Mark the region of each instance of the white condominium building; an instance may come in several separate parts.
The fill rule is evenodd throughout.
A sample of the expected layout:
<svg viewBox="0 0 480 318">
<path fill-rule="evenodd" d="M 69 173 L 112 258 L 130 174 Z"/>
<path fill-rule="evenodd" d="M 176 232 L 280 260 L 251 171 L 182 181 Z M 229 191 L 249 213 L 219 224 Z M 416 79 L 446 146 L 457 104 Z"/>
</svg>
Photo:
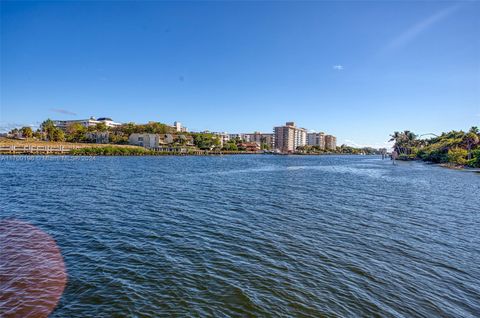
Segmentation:
<svg viewBox="0 0 480 318">
<path fill-rule="evenodd" d="M 318 133 L 308 133 L 307 136 L 307 145 L 312 146 L 317 146 L 321 149 L 325 149 L 325 134 L 322 132 Z"/>
</svg>

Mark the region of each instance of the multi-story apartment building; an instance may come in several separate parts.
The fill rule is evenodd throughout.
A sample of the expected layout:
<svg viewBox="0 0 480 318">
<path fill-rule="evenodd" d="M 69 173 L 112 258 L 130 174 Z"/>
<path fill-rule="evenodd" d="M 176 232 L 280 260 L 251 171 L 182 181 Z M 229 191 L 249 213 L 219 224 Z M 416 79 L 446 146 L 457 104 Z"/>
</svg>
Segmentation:
<svg viewBox="0 0 480 318">
<path fill-rule="evenodd" d="M 287 122 L 284 126 L 274 127 L 275 148 L 283 152 L 291 152 L 296 151 L 297 147 L 306 145 L 307 141 L 307 134 L 306 129 L 302 128 L 296 127 L 294 122 Z"/>
<path fill-rule="evenodd" d="M 234 139 L 238 138 L 242 140 L 243 141 L 247 142 L 251 142 L 250 137 L 251 134 L 240 133 L 236 133 L 234 134 L 229 134 L 229 138 L 232 139 Z"/>
<path fill-rule="evenodd" d="M 261 136 L 261 144 L 266 144 L 271 149 L 273 149 L 275 144 L 275 138 L 273 133 L 262 133 Z"/>
<path fill-rule="evenodd" d="M 176 132 L 187 132 L 187 127 L 182 126 L 181 122 L 175 121 L 173 125 L 173 129 L 174 128 Z"/>
<path fill-rule="evenodd" d="M 307 145 L 312 146 L 316 146 L 320 148 L 321 149 L 325 149 L 325 134 L 322 132 L 318 133 L 307 133 Z"/>
<path fill-rule="evenodd" d="M 329 150 L 335 150 L 336 148 L 336 137 L 332 135 L 326 135 L 325 138 L 325 148 Z"/>
<path fill-rule="evenodd" d="M 273 148 L 274 146 L 274 134 L 272 133 L 267 133 L 253 132 L 255 133 L 247 134 L 241 134 L 245 138 L 241 138 L 247 142 L 255 142 L 261 145 L 264 144 L 268 145 L 268 147 Z"/>
<path fill-rule="evenodd" d="M 230 140 L 230 134 L 229 134 L 226 132 L 210 132 L 215 135 L 219 138 L 222 147 L 223 146 Z"/>
<path fill-rule="evenodd" d="M 116 127 L 121 125 L 121 123 L 115 122 L 110 118 L 103 117 L 101 118 L 96 119 L 95 117 L 90 117 L 89 119 L 69 120 L 53 120 L 54 125 L 59 128 L 63 130 L 66 130 L 69 125 L 76 123 L 78 123 L 85 127 L 90 127 L 95 126 L 100 123 L 104 123 L 108 127 Z"/>
</svg>

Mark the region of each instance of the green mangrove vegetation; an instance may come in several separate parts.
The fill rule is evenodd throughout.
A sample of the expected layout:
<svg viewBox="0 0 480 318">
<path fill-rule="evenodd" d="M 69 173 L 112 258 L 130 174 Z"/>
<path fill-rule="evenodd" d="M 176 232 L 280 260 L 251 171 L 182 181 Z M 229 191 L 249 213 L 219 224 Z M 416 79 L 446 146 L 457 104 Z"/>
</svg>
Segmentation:
<svg viewBox="0 0 480 318">
<path fill-rule="evenodd" d="M 103 147 L 88 147 L 76 149 L 72 149 L 70 152 L 71 155 L 92 156 L 128 156 L 149 155 L 157 155 L 161 153 L 144 148 L 136 147 L 129 148 L 125 147 L 111 146 L 105 146 Z"/>
<path fill-rule="evenodd" d="M 382 154 L 383 150 L 370 147 L 357 148 L 343 144 L 343 145 L 336 147 L 336 149 L 328 149 L 322 148 L 318 146 L 303 146 L 297 147 L 297 153 L 302 154 L 342 154 L 365 155 L 377 155 Z"/>
<path fill-rule="evenodd" d="M 394 148 L 399 155 L 398 160 L 422 160 L 435 163 L 446 164 L 454 166 L 466 166 L 480 168 L 480 130 L 476 127 L 472 127 L 467 132 L 461 131 L 456 131 L 444 132 L 439 136 L 435 136 L 431 138 L 421 138 L 411 131 L 395 132 L 391 135 L 390 141 L 394 141 Z"/>
</svg>

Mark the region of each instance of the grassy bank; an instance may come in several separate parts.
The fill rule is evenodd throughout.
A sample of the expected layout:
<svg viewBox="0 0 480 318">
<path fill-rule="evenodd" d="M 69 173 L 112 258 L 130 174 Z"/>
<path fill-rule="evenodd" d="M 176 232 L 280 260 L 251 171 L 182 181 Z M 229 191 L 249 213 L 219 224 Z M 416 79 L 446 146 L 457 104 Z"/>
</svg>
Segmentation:
<svg viewBox="0 0 480 318">
<path fill-rule="evenodd" d="M 87 147 L 76 149 L 72 149 L 69 153 L 70 155 L 85 156 L 135 156 L 154 155 L 158 155 L 162 153 L 157 152 L 143 148 L 138 147 L 132 148 L 128 147 L 110 146 L 103 146 L 101 147 Z"/>
<path fill-rule="evenodd" d="M 72 149 L 69 154 L 76 156 L 174 156 L 197 155 L 201 156 L 206 155 L 226 155 L 255 154 L 258 152 L 236 151 L 207 151 L 195 149 L 189 149 L 185 151 L 157 151 L 151 150 L 144 148 L 139 147 L 133 148 L 129 148 L 113 146 L 104 146 L 102 147 L 88 147 L 77 149 Z"/>
</svg>

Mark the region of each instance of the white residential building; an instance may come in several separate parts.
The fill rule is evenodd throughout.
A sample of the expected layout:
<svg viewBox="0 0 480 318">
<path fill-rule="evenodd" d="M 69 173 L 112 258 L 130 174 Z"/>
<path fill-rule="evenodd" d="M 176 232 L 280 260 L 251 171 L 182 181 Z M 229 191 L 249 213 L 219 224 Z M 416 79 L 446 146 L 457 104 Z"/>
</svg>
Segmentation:
<svg viewBox="0 0 480 318">
<path fill-rule="evenodd" d="M 226 132 L 213 132 L 211 133 L 215 135 L 219 138 L 221 145 L 222 146 L 227 143 L 230 139 L 230 134 L 229 134 Z"/>
<path fill-rule="evenodd" d="M 236 133 L 234 134 L 229 134 L 229 138 L 231 139 L 235 139 L 238 138 L 246 142 L 251 142 L 250 138 L 250 134 L 242 133 Z"/>
<path fill-rule="evenodd" d="M 175 121 L 173 125 L 174 129 L 175 127 L 176 132 L 187 132 L 187 127 L 183 127 L 181 123 L 177 121 Z"/>
<path fill-rule="evenodd" d="M 307 133 L 307 145 L 312 146 L 317 146 L 321 149 L 325 149 L 325 134 L 322 132 L 318 133 Z"/>
<path fill-rule="evenodd" d="M 105 123 L 107 127 L 117 127 L 123 124 L 116 122 L 115 122 L 110 118 L 105 117 L 102 117 L 97 119 L 97 121 L 100 123 Z"/>
<path fill-rule="evenodd" d="M 108 127 L 116 127 L 121 125 L 121 123 L 115 122 L 110 118 L 103 117 L 101 118 L 96 119 L 95 117 L 90 117 L 89 119 L 67 120 L 53 120 L 54 125 L 59 128 L 63 130 L 66 130 L 69 125 L 76 123 L 78 123 L 85 127 L 91 127 L 95 126 L 100 123 L 104 123 Z"/>
<path fill-rule="evenodd" d="M 158 148 L 162 142 L 159 134 L 141 133 L 134 133 L 129 136 L 129 144 L 134 145 L 140 146 L 151 149 L 152 148 Z"/>
</svg>

